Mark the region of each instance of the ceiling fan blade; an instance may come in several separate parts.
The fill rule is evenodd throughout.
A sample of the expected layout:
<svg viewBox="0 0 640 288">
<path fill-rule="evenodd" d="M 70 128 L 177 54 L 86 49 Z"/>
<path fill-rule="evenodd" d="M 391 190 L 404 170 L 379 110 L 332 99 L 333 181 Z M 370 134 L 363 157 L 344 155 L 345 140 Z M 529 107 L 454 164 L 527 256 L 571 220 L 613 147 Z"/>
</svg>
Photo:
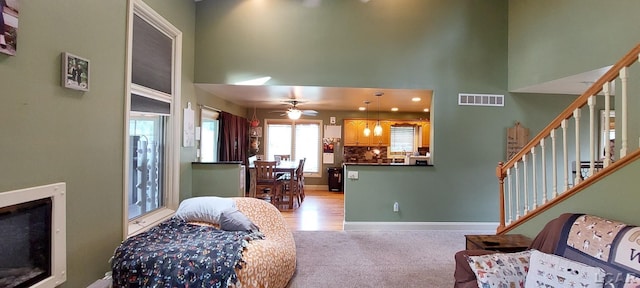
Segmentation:
<svg viewBox="0 0 640 288">
<path fill-rule="evenodd" d="M 308 116 L 317 116 L 318 112 L 314 110 L 302 110 L 302 114 Z"/>
</svg>

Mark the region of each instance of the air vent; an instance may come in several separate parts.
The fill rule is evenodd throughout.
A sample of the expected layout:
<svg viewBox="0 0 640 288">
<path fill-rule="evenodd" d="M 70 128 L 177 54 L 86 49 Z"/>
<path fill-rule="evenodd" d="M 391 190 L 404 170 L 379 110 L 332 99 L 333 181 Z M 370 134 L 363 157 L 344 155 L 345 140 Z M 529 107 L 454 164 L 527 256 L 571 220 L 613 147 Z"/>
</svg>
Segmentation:
<svg viewBox="0 0 640 288">
<path fill-rule="evenodd" d="M 459 93 L 459 105 L 472 106 L 504 106 L 504 95 L 482 94 L 475 94 Z"/>
</svg>

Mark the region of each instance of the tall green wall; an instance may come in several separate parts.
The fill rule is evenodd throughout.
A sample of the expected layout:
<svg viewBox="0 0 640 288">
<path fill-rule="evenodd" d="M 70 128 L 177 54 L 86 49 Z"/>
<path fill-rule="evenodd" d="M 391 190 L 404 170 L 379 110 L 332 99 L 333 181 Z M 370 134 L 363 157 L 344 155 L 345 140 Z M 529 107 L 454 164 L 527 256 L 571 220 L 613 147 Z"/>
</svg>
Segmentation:
<svg viewBox="0 0 640 288">
<path fill-rule="evenodd" d="M 123 240 L 123 168 L 125 67 L 127 14 L 128 1 L 92 1 L 72 0 L 58 1 L 30 0 L 20 2 L 18 47 L 16 56 L 0 55 L 0 130 L 2 134 L 0 142 L 0 192 L 63 181 L 67 183 L 67 282 L 61 287 L 86 287 L 111 269 L 108 262 L 115 248 Z M 191 1 L 171 1 L 150 0 L 145 1 L 183 33 L 182 107 L 188 102 L 196 103 L 193 86 L 195 18 L 195 4 Z M 68 52 L 90 60 L 90 92 L 81 92 L 60 87 L 61 52 Z M 196 158 L 193 148 L 181 148 L 181 197 L 191 196 L 190 162 Z"/>
<path fill-rule="evenodd" d="M 640 41 L 640 24 L 635 20 L 640 9 L 640 1 L 632 0 L 606 1 L 592 0 L 509 0 L 509 47 L 509 89 L 513 90 L 573 75 L 611 65 Z"/>
</svg>

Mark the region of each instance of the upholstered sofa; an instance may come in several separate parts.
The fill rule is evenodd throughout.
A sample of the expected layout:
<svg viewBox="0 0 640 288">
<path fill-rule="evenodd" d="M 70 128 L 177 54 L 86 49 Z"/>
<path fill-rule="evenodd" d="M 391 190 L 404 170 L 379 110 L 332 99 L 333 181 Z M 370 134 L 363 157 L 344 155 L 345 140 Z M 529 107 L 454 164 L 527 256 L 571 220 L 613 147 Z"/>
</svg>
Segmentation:
<svg viewBox="0 0 640 288">
<path fill-rule="evenodd" d="M 529 250 L 519 253 L 526 253 L 536 250 L 547 254 L 562 261 L 572 262 L 603 270 L 601 283 L 597 287 L 640 287 L 640 279 L 635 277 L 640 274 L 640 227 L 627 224 L 590 215 L 565 213 L 547 223 L 532 242 Z M 511 253 L 499 253 L 495 251 L 481 250 L 463 250 L 455 253 L 455 261 L 456 265 L 454 275 L 456 288 L 478 288 L 478 269 L 473 264 L 482 265 L 476 261 L 486 255 L 490 257 L 509 257 Z M 524 273 L 544 275 L 541 270 L 534 271 L 533 266 L 523 269 Z M 527 287 L 535 287 L 532 283 L 526 281 L 518 283 Z M 559 265 L 558 269 L 571 270 Z M 568 283 L 557 287 L 570 287 Z M 494 287 L 484 283 L 482 287 Z M 501 267 L 493 266 L 492 269 L 501 269 Z M 550 280 L 552 274 L 548 274 Z M 530 265 L 534 265 L 531 261 Z"/>
</svg>

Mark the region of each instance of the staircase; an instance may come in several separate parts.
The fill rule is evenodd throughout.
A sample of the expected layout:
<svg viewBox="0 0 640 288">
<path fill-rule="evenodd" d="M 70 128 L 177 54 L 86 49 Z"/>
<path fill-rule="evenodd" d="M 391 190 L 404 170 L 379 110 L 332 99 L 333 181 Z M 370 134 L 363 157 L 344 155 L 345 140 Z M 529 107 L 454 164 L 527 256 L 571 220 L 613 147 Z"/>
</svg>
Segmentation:
<svg viewBox="0 0 640 288">
<path fill-rule="evenodd" d="M 640 43 L 630 51 L 616 63 L 537 135 L 521 150 L 506 162 L 499 162 L 496 173 L 499 182 L 500 208 L 500 221 L 496 234 L 504 234 L 521 224 L 581 191 L 612 173 L 640 158 L 640 67 L 638 63 L 640 51 Z"/>
</svg>

